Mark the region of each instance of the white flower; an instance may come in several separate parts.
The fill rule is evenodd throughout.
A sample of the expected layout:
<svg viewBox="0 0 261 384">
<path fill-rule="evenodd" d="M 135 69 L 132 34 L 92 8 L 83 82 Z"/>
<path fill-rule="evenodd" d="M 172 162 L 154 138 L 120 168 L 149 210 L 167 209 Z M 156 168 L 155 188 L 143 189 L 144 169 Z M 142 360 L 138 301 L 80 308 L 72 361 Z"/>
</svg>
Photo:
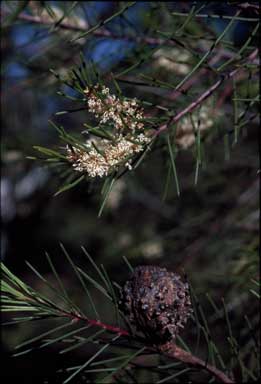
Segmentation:
<svg viewBox="0 0 261 384">
<path fill-rule="evenodd" d="M 102 177 L 107 175 L 111 170 L 116 168 L 125 163 L 125 165 L 130 171 L 132 168 L 129 157 L 143 150 L 143 146 L 150 141 L 145 135 L 141 134 L 136 137 L 125 138 L 123 135 L 120 135 L 115 143 L 105 139 L 98 139 L 94 142 L 95 146 L 89 141 L 85 144 L 86 148 L 86 151 L 73 147 L 66 147 L 67 153 L 67 157 L 76 171 L 85 172 L 91 177 Z M 137 140 L 140 144 L 136 144 Z"/>
<path fill-rule="evenodd" d="M 137 153 L 141 152 L 146 144 L 148 144 L 150 140 L 142 131 L 144 124 L 139 121 L 144 118 L 144 113 L 142 108 L 138 106 L 137 100 L 135 99 L 129 101 L 125 99 L 123 100 L 111 94 L 109 88 L 97 84 L 93 88 L 95 92 L 88 88 L 83 92 L 87 94 L 87 104 L 89 112 L 94 114 L 101 124 L 109 123 L 113 126 L 111 134 L 114 136 L 114 140 L 98 139 L 94 140 L 94 146 L 90 140 L 85 145 L 87 151 L 74 147 L 67 147 L 67 159 L 71 162 L 74 169 L 80 172 L 85 172 L 91 177 L 102 177 L 107 175 L 113 170 L 117 169 L 121 166 L 125 166 L 130 170 L 132 169 L 131 158 Z M 99 95 L 99 90 L 103 96 Z"/>
<path fill-rule="evenodd" d="M 106 95 L 109 94 L 109 88 L 107 88 L 103 87 L 102 92 L 102 94 Z"/>
</svg>

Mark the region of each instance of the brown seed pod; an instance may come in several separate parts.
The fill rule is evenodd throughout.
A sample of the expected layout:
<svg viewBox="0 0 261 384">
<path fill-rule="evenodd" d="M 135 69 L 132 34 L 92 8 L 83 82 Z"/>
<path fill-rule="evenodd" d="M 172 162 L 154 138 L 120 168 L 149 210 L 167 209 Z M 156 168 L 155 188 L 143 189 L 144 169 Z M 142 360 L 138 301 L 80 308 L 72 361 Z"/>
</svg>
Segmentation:
<svg viewBox="0 0 261 384">
<path fill-rule="evenodd" d="M 121 293 L 120 307 L 125 314 L 136 327 L 138 331 L 144 332 L 142 333 L 155 344 L 161 344 L 171 340 L 175 339 L 179 331 L 183 327 L 192 311 L 190 298 L 188 284 L 182 282 L 180 276 L 172 272 L 168 272 L 165 268 L 161 268 L 156 266 L 141 266 L 135 268 L 131 277 L 125 284 Z"/>
</svg>

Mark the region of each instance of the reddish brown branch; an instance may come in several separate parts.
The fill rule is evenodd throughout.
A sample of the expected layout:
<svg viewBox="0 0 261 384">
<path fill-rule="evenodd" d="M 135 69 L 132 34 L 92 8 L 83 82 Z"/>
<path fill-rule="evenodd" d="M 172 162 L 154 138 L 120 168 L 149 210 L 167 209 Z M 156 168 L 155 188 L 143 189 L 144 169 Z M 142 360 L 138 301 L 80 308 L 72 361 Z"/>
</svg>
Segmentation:
<svg viewBox="0 0 261 384">
<path fill-rule="evenodd" d="M 173 343 L 169 343 L 161 347 L 160 350 L 164 355 L 170 358 L 173 358 L 185 363 L 196 368 L 202 368 L 210 373 L 214 376 L 221 382 L 226 383 L 234 383 L 234 381 L 221 371 L 215 367 L 208 364 L 204 361 L 188 352 L 180 348 Z"/>
<path fill-rule="evenodd" d="M 117 39 L 130 41 L 134 41 L 139 44 L 159 45 L 172 46 L 176 46 L 176 42 L 173 40 L 167 40 L 159 38 L 150 37 L 128 36 L 116 35 L 107 29 L 103 28 L 100 28 L 92 32 L 92 35 L 99 37 L 106 37 L 117 40 Z M 56 20 L 52 20 L 48 15 L 44 16 L 32 15 L 25 13 L 20 13 L 17 17 L 18 20 L 49 26 L 56 26 Z M 58 24 L 57 28 L 77 32 L 87 32 L 89 28 L 88 24 L 84 25 L 77 25 L 65 20 Z M 226 50 L 222 49 L 222 55 L 225 57 L 234 57 L 234 54 Z M 2 15 L 8 17 L 7 13 L 2 11 Z"/>
<path fill-rule="evenodd" d="M 156 136 L 167 130 L 169 126 L 174 124 L 178 122 L 184 115 L 191 112 L 201 104 L 205 100 L 213 94 L 221 85 L 224 81 L 229 79 L 233 77 L 239 72 L 243 70 L 242 68 L 237 68 L 225 75 L 209 88 L 195 100 L 191 103 L 184 109 L 172 118 L 170 119 L 168 123 L 166 123 L 162 124 L 154 134 Z M 258 49 L 255 49 L 249 56 L 246 61 L 253 61 L 256 57 L 258 53 Z"/>
<path fill-rule="evenodd" d="M 154 348 L 148 347 L 148 350 L 152 351 L 159 352 L 172 359 L 175 359 L 188 365 L 197 368 L 206 370 L 214 376 L 220 381 L 224 383 L 234 383 L 234 381 L 232 380 L 220 370 L 208 364 L 199 358 L 184 350 L 176 346 L 176 343 L 170 342 L 160 347 L 156 347 Z M 65 316 L 77 321 L 84 321 L 88 324 L 102 328 L 110 332 L 116 333 L 121 336 L 130 337 L 130 333 L 126 330 L 103 323 L 97 320 L 89 319 L 78 314 L 73 312 L 70 313 L 63 311 L 63 313 Z"/>
<path fill-rule="evenodd" d="M 233 85 L 231 82 L 226 85 L 224 90 L 217 101 L 217 102 L 213 111 L 214 114 L 219 110 L 224 103 L 225 101 L 228 97 L 233 91 Z M 236 76 L 235 75 L 236 81 L 241 81 L 241 80 L 246 78 L 247 74 L 241 73 Z"/>
<path fill-rule="evenodd" d="M 168 94 L 168 99 L 172 101 L 176 100 L 180 95 L 180 93 L 184 93 L 188 91 L 192 86 L 193 85 L 198 82 L 201 81 L 201 77 L 202 77 L 207 74 L 207 73 L 210 68 L 201 68 L 201 70 L 194 76 L 190 78 L 177 90 L 171 91 L 169 95 Z M 210 60 L 209 64 L 210 66 L 214 66 L 223 56 L 224 52 L 220 51 Z"/>
<path fill-rule="evenodd" d="M 98 320 L 90 319 L 86 317 L 81 316 L 81 315 L 74 312 L 69 313 L 65 311 L 62 311 L 63 315 L 70 318 L 75 321 L 82 321 L 86 322 L 90 325 L 99 327 L 104 329 L 110 332 L 116 333 L 121 336 L 129 336 L 129 332 L 118 327 L 115 327 L 111 325 L 107 324 L 104 323 Z"/>
<path fill-rule="evenodd" d="M 158 38 L 149 37 L 129 36 L 122 36 L 116 35 L 104 28 L 100 28 L 92 32 L 92 36 L 93 35 L 100 37 L 108 37 L 108 38 L 134 41 L 138 43 L 144 43 L 152 45 L 163 45 L 173 46 L 177 44 L 173 41 L 169 41 L 167 43 L 164 39 Z M 55 20 L 53 20 L 48 16 L 44 16 L 32 15 L 24 13 L 20 13 L 17 18 L 18 20 L 49 26 L 55 26 Z M 88 25 L 85 26 L 81 25 L 77 25 L 67 21 L 63 21 L 57 26 L 61 29 L 77 32 L 88 32 Z M 7 16 L 4 12 L 4 16 Z"/>
</svg>

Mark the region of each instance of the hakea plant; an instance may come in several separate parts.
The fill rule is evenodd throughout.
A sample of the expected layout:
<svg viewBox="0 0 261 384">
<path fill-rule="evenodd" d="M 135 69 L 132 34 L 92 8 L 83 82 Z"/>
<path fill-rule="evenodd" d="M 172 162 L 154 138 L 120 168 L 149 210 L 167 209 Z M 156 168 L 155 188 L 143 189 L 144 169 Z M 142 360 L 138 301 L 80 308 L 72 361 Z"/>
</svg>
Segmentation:
<svg viewBox="0 0 261 384">
<path fill-rule="evenodd" d="M 61 96 L 83 103 L 81 107 L 73 110 L 57 112 L 57 115 L 81 110 L 86 112 L 86 121 L 83 125 L 88 128 L 81 133 L 88 134 L 87 139 L 81 135 L 76 135 L 53 122 L 52 123 L 59 133 L 60 137 L 66 144 L 59 152 L 51 149 L 38 146 L 34 148 L 45 155 L 45 160 L 52 166 L 67 165 L 67 171 L 58 173 L 67 177 L 65 183 L 59 190 L 57 194 L 73 187 L 84 179 L 89 180 L 104 179 L 104 187 L 101 193 L 105 196 L 102 203 L 100 213 L 115 181 L 119 179 L 123 174 L 136 168 L 142 163 L 152 147 L 157 148 L 166 148 L 169 153 L 167 160 L 168 173 L 166 185 L 169 186 L 169 176 L 172 170 L 178 196 L 180 191 L 175 159 L 179 150 L 192 150 L 196 155 L 195 185 L 197 183 L 199 171 L 204 162 L 203 150 L 201 145 L 207 133 L 213 128 L 216 121 L 222 115 L 217 105 L 213 108 L 213 95 L 224 82 L 242 74 L 242 69 L 236 68 L 227 73 L 220 79 L 193 100 L 184 108 L 174 114 L 170 109 L 150 102 L 124 96 L 117 81 L 119 76 L 115 78 L 111 73 L 106 79 L 106 85 L 110 82 L 117 91 L 117 96 L 106 86 L 93 65 L 87 65 L 83 57 L 80 66 L 69 72 L 68 79 L 61 79 L 60 75 L 52 71 L 61 83 L 77 92 L 81 97 L 73 97 L 62 91 L 58 92 Z M 171 101 L 176 100 L 178 94 L 186 91 L 181 82 L 170 95 Z M 246 63 L 251 63 L 257 58 L 257 48 L 245 58 Z M 89 123 L 88 119 L 97 121 L 97 126 L 93 127 Z M 235 141 L 237 140 L 238 130 L 236 125 L 234 131 Z M 145 114 L 143 106 L 149 107 Z M 247 120 L 239 124 L 246 124 Z M 197 146 L 195 152 L 193 146 Z M 159 137 L 164 140 L 158 141 Z M 153 145 L 157 142 L 159 146 Z M 196 81 L 192 77 L 191 81 Z"/>
<path fill-rule="evenodd" d="M 52 71 L 61 82 L 80 93 L 82 98 L 72 98 L 85 104 L 78 110 L 86 111 L 97 120 L 98 125 L 93 127 L 86 123 L 87 130 L 83 131 L 89 135 L 87 141 L 81 137 L 77 138 L 52 122 L 59 133 L 61 138 L 67 144 L 62 153 L 38 146 L 34 148 L 45 155 L 45 160 L 58 165 L 66 163 L 71 170 L 81 174 L 79 178 L 72 173 L 69 184 L 64 185 L 57 193 L 69 189 L 85 178 L 118 178 L 126 171 L 130 171 L 140 163 L 139 159 L 144 159 L 152 145 L 163 133 L 167 134 L 169 157 L 169 164 L 173 171 L 178 194 L 179 190 L 174 154 L 180 149 L 190 149 L 195 143 L 199 148 L 201 139 L 214 125 L 214 120 L 220 117 L 220 111 L 212 108 L 209 102 L 213 93 L 217 90 L 226 78 L 231 78 L 239 72 L 238 68 L 233 70 L 194 100 L 184 109 L 173 116 L 168 114 L 157 115 L 159 111 L 164 111 L 161 106 L 155 106 L 148 102 L 140 102 L 136 98 L 130 99 L 123 96 L 116 79 L 112 78 L 119 96 L 112 94 L 109 88 L 102 83 L 101 79 L 94 85 L 89 77 L 86 63 L 83 61 L 80 67 L 72 71 L 73 75 L 70 81 L 62 80 L 58 74 Z M 251 53 L 247 59 L 251 61 L 256 58 L 257 50 Z M 198 172 L 198 166 L 201 162 L 200 150 L 198 150 L 196 175 Z M 146 105 L 150 107 L 146 115 L 142 105 Z M 70 97 L 63 92 L 58 92 L 61 96 Z M 56 114 L 67 113 L 71 111 L 63 111 Z M 153 117 L 156 111 L 157 117 Z"/>
<path fill-rule="evenodd" d="M 170 117 L 161 117 L 153 118 L 153 109 L 145 113 L 142 102 L 135 98 L 131 99 L 123 96 L 114 78 L 118 95 L 112 94 L 109 88 L 101 82 L 94 84 L 90 81 L 82 83 L 81 87 L 76 89 L 82 96 L 81 100 L 84 104 L 81 109 L 98 122 L 94 128 L 85 122 L 84 126 L 88 128 L 81 133 L 88 134 L 87 139 L 77 138 L 52 122 L 51 123 L 58 131 L 62 140 L 67 144 L 60 153 L 50 149 L 37 146 L 33 148 L 48 156 L 47 161 L 58 165 L 67 164 L 71 173 L 71 181 L 60 189 L 57 194 L 72 187 L 85 178 L 90 180 L 95 179 L 109 178 L 113 181 L 119 178 L 122 174 L 135 168 L 140 163 L 139 159 L 145 157 L 160 133 L 164 131 Z M 203 134 L 213 126 L 213 110 L 209 103 L 203 106 L 199 105 L 193 105 L 193 109 L 197 106 L 199 111 L 189 117 L 183 115 L 172 135 L 168 135 L 170 156 L 178 191 L 179 190 L 173 154 L 172 145 L 176 146 L 176 150 L 187 149 L 197 142 L 197 136 L 199 132 Z M 60 80 L 74 89 L 75 86 L 63 80 L 55 73 Z M 163 122 L 158 128 L 154 123 L 155 119 Z M 63 93 L 59 92 L 60 95 L 67 96 Z M 78 73 L 78 82 L 80 78 Z"/>
<path fill-rule="evenodd" d="M 69 16 L 77 5 L 77 1 L 64 13 L 44 2 L 29 2 L 29 11 L 23 11 L 28 2 L 22 2 L 12 14 L 3 9 L 8 27 L 17 19 L 51 27 L 50 32 L 62 32 L 62 37 L 72 35 L 71 43 L 88 45 L 87 36 L 108 38 L 132 41 L 137 45 L 129 66 L 127 59 L 118 73 L 105 73 L 103 78 L 106 83 L 112 81 L 119 95 L 115 96 L 103 82 L 95 67 L 82 61 L 80 67 L 68 71 L 68 78 L 61 82 L 74 91 L 74 95 L 59 94 L 75 101 L 82 103 L 82 107 L 71 111 L 83 110 L 97 121 L 97 128 L 84 123 L 87 128 L 87 141 L 52 122 L 64 144 L 61 151 L 40 147 L 34 147 L 45 155 L 45 160 L 52 166 L 66 165 L 65 176 L 69 178 L 58 193 L 73 187 L 82 180 L 105 179 L 103 189 L 105 197 L 100 212 L 115 180 L 140 164 L 157 138 L 164 137 L 159 147 L 169 151 L 167 185 L 172 170 L 179 195 L 175 158 L 178 150 L 191 149 L 196 144 L 196 160 L 195 185 L 202 162 L 201 138 L 214 124 L 213 111 L 206 103 L 227 82 L 228 87 L 219 96 L 216 109 L 221 106 L 225 98 L 233 93 L 234 125 L 234 144 L 241 129 L 258 115 L 248 113 L 254 103 L 258 101 L 258 96 L 241 97 L 237 94 L 240 79 L 252 81 L 259 65 L 258 52 L 254 39 L 259 27 L 259 5 L 249 3 L 235 4 L 235 14 L 229 12 L 227 25 L 215 39 L 209 28 L 196 27 L 198 17 L 205 17 L 204 4 L 196 1 L 183 21 L 180 14 L 168 10 L 166 27 L 162 24 L 161 15 L 166 7 L 151 3 L 160 16 L 156 29 L 147 28 L 151 36 L 129 33 L 115 33 L 106 25 L 115 18 L 129 19 L 122 15 L 136 2 L 129 2 L 123 6 L 119 1 L 119 9 L 112 15 L 92 26 L 87 23 Z M 98 267 L 85 250 L 85 254 L 98 274 L 97 280 L 76 265 L 62 246 L 63 251 L 86 294 L 89 309 L 87 313 L 73 302 L 63 284 L 49 256 L 48 261 L 60 289 L 53 285 L 33 267 L 28 263 L 33 272 L 51 289 L 53 296 L 48 296 L 28 286 L 3 265 L 2 298 L 4 312 L 21 313 L 10 321 L 17 324 L 27 321 L 50 319 L 59 319 L 65 322 L 19 345 L 23 349 L 15 355 L 30 353 L 32 343 L 41 343 L 40 348 L 63 344 L 62 354 L 92 343 L 96 351 L 82 364 L 67 369 L 64 384 L 83 374 L 95 375 L 96 383 L 127 382 L 121 379 L 121 375 L 129 375 L 133 383 L 139 382 L 135 377 L 131 377 L 131 370 L 150 369 L 145 363 L 149 355 L 157 355 L 159 361 L 150 368 L 159 378 L 158 384 L 173 381 L 179 376 L 178 382 L 192 382 L 196 369 L 201 376 L 207 373 L 210 377 L 209 382 L 233 383 L 236 376 L 244 377 L 243 383 L 259 377 L 258 353 L 254 350 L 244 355 L 232 333 L 226 306 L 221 311 L 224 315 L 229 333 L 227 338 L 229 350 L 225 364 L 220 352 L 212 337 L 203 309 L 187 283 L 178 274 L 156 266 L 140 266 L 133 269 L 127 262 L 132 274 L 122 286 L 110 280 L 104 266 Z M 241 47 L 232 44 L 226 40 L 235 21 L 241 20 L 244 9 L 250 13 L 255 24 L 248 37 Z M 114 306 L 116 322 L 112 324 L 102 320 L 89 289 L 89 285 L 98 290 Z M 136 90 L 136 86 L 157 87 L 152 99 L 154 103 L 124 97 L 117 81 L 129 83 Z M 184 342 L 180 334 L 192 329 L 197 338 L 197 346 L 194 352 Z M 199 346 L 208 350 L 206 361 L 196 355 Z M 221 321 L 220 308 L 209 301 Z M 152 73 L 159 70 L 167 76 L 156 76 Z M 207 17 L 223 18 L 207 11 Z M 37 8 L 40 3 L 44 3 L 45 12 Z M 147 105 L 150 109 L 146 115 L 142 105 Z M 244 109 L 240 112 L 240 103 L 247 103 Z M 111 354 L 101 358 L 104 352 L 108 353 L 111 347 Z M 147 72 L 149 59 L 153 65 Z M 192 85 L 196 85 L 197 94 L 193 92 Z M 257 291 L 252 290 L 255 296 L 261 297 Z M 254 334 L 250 324 L 249 336 Z M 120 354 L 113 354 L 118 346 Z M 225 135 L 231 134 L 229 130 L 224 130 Z M 60 70 L 64 72 L 65 60 Z M 70 63 L 73 56 L 69 50 Z M 208 81 L 205 88 L 204 75 Z M 253 363 L 253 372 L 248 366 Z M 164 103 L 156 97 L 163 97 Z M 167 359 L 174 360 L 169 365 Z M 50 50 L 42 49 L 45 54 Z M 127 353 L 122 355 L 124 347 Z"/>
</svg>

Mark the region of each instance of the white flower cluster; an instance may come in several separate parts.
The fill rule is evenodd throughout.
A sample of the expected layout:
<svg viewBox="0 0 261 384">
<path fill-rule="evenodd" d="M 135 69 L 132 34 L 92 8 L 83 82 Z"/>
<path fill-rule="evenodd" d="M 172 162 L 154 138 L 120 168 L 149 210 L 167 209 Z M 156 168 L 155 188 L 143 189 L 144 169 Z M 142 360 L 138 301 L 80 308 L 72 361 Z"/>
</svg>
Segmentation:
<svg viewBox="0 0 261 384">
<path fill-rule="evenodd" d="M 104 123 L 111 122 L 116 129 L 121 131 L 127 128 L 133 132 L 138 129 L 142 129 L 145 125 L 139 120 L 143 120 L 143 110 L 138 104 L 136 99 L 132 99 L 131 101 L 121 100 L 114 95 L 111 95 L 109 89 L 104 86 L 100 87 L 101 86 L 97 85 L 92 89 L 87 88 L 84 92 L 87 94 L 88 98 L 87 102 L 89 111 L 95 114 L 95 117 L 100 119 L 100 123 Z M 98 91 L 101 91 L 102 97 L 98 95 Z"/>
<path fill-rule="evenodd" d="M 143 133 L 144 124 L 140 121 L 144 116 L 143 110 L 138 104 L 136 99 L 130 100 L 121 100 L 114 95 L 110 95 L 109 89 L 104 86 L 95 85 L 92 89 L 86 89 L 85 92 L 88 98 L 87 103 L 89 112 L 94 113 L 96 118 L 99 118 L 100 124 L 109 123 L 113 126 L 111 134 L 112 140 L 97 138 L 93 140 L 88 140 L 83 148 L 67 146 L 67 157 L 76 171 L 85 172 L 91 177 L 103 177 L 108 175 L 111 171 L 119 168 L 119 166 L 124 165 L 130 170 L 132 169 L 131 162 L 131 158 L 137 153 L 142 151 L 145 145 L 149 143 L 150 139 Z"/>
<path fill-rule="evenodd" d="M 202 132 L 207 130 L 213 126 L 214 122 L 211 116 L 211 108 L 207 105 L 203 105 L 199 113 L 195 113 L 189 117 L 184 117 L 179 124 L 176 130 L 176 144 L 180 147 L 184 149 L 188 148 L 194 144 L 196 140 L 196 135 L 198 131 Z M 193 120 L 193 124 L 192 121 L 190 121 Z"/>
<path fill-rule="evenodd" d="M 67 147 L 67 157 L 76 171 L 85 172 L 91 177 L 103 177 L 109 174 L 113 170 L 117 169 L 119 166 L 124 165 L 131 171 L 132 167 L 130 161 L 134 154 L 142 151 L 144 146 L 151 141 L 143 132 L 144 125 L 141 121 L 144 117 L 143 109 L 139 106 L 137 100 L 135 99 L 129 101 L 125 100 L 121 100 L 114 95 L 111 95 L 109 89 L 104 86 L 95 85 L 92 89 L 88 88 L 84 91 L 88 97 L 87 102 L 89 112 L 94 113 L 96 118 L 99 118 L 100 125 L 107 123 L 112 125 L 111 140 L 97 138 L 86 142 L 85 148 Z"/>
<path fill-rule="evenodd" d="M 86 172 L 91 177 L 102 177 L 108 175 L 109 172 L 124 163 L 126 167 L 130 170 L 132 169 L 129 159 L 136 153 L 142 151 L 144 145 L 151 140 L 144 135 L 140 133 L 138 136 L 131 138 L 127 139 L 121 135 L 120 135 L 115 143 L 105 139 L 101 140 L 97 143 L 90 141 L 86 142 L 86 150 L 67 146 L 68 159 L 72 162 L 75 170 L 82 172 Z"/>
</svg>

